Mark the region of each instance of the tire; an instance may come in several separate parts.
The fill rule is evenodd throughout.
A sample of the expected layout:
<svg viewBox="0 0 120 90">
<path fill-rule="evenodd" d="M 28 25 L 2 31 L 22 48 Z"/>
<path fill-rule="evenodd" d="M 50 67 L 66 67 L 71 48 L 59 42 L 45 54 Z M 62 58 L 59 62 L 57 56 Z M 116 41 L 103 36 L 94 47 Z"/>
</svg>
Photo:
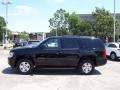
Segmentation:
<svg viewBox="0 0 120 90">
<path fill-rule="evenodd" d="M 28 59 L 26 58 L 24 58 L 22 59 L 17 62 L 17 66 L 16 66 L 19 73 L 22 74 L 26 75 L 27 74 L 31 74 L 33 72 L 34 66 L 32 62 Z"/>
<path fill-rule="evenodd" d="M 79 71 L 81 74 L 88 75 L 92 74 L 95 68 L 95 64 L 92 60 L 86 59 L 87 60 L 82 60 L 80 63 L 79 67 Z"/>
<path fill-rule="evenodd" d="M 115 53 L 111 53 L 110 56 L 111 61 L 112 60 L 116 60 L 117 58 L 116 54 Z"/>
</svg>

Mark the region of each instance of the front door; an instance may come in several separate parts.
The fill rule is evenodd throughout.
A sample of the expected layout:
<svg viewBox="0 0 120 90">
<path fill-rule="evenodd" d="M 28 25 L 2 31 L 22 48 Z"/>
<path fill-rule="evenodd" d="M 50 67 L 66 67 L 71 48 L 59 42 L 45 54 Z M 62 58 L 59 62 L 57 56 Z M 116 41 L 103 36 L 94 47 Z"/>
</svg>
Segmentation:
<svg viewBox="0 0 120 90">
<path fill-rule="evenodd" d="M 51 38 L 49 39 L 45 42 L 43 43 L 43 47 L 45 47 L 41 50 L 40 48 L 40 50 L 36 56 L 37 60 L 37 64 L 43 66 L 41 65 L 46 66 L 59 66 L 62 64 L 60 62 L 61 58 L 59 52 L 60 54 L 60 43 L 59 39 L 55 38 Z"/>
</svg>

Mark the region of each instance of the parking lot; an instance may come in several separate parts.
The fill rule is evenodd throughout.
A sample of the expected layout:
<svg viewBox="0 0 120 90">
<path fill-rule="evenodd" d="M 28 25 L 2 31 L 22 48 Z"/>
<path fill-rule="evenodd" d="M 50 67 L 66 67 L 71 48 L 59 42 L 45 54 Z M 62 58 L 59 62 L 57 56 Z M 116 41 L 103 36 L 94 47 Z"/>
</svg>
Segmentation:
<svg viewBox="0 0 120 90">
<path fill-rule="evenodd" d="M 75 70 L 67 69 L 49 69 L 34 70 L 36 71 L 32 74 L 34 75 L 21 75 L 17 74 L 14 70 L 10 68 L 7 62 L 8 52 L 9 51 L 6 51 L 0 50 L 0 61 L 1 59 L 0 68 L 0 90 L 119 90 L 120 88 L 120 62 L 119 60 L 115 61 L 112 61 L 108 60 L 108 62 L 105 66 L 97 67 L 93 75 L 81 75 L 77 73 L 76 72 Z"/>
</svg>

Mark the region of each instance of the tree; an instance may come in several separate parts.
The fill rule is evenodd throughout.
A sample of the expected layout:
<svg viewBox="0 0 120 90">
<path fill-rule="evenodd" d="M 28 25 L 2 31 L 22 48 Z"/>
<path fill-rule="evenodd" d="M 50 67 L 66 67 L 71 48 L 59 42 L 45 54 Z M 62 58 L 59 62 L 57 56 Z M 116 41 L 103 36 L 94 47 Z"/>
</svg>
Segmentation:
<svg viewBox="0 0 120 90">
<path fill-rule="evenodd" d="M 81 21 L 80 20 L 80 16 L 74 12 L 68 16 L 68 27 L 71 34 L 76 35 L 80 35 L 80 25 Z"/>
<path fill-rule="evenodd" d="M 120 21 L 116 20 L 116 37 L 117 41 L 120 41 Z"/>
<path fill-rule="evenodd" d="M 25 31 L 24 31 L 20 33 L 20 39 L 27 40 L 29 40 L 29 33 Z"/>
<path fill-rule="evenodd" d="M 5 27 L 6 26 L 5 19 L 4 18 L 0 16 L 0 28 Z"/>
<path fill-rule="evenodd" d="M 61 35 L 66 35 L 67 33 L 67 27 L 68 25 L 67 20 L 65 16 L 66 15 L 66 11 L 62 9 L 58 10 L 54 13 L 54 14 L 53 18 L 50 18 L 49 23 L 50 23 L 49 28 L 50 26 L 51 32 L 49 32 L 53 35 L 58 35 L 56 34 Z"/>
<path fill-rule="evenodd" d="M 61 30 L 57 30 L 57 34 L 60 36 L 61 35 L 68 35 L 69 33 L 67 29 L 63 29 Z M 55 36 L 56 34 L 56 30 L 54 28 L 53 31 L 52 29 L 48 35 L 49 36 Z"/>
<path fill-rule="evenodd" d="M 93 16 L 95 17 L 94 25 L 96 25 L 94 27 L 96 36 L 102 37 L 106 38 L 104 37 L 108 37 L 112 35 L 113 29 L 113 18 L 109 11 L 107 11 L 103 8 L 99 8 L 97 6 L 95 12 L 93 12 Z"/>
<path fill-rule="evenodd" d="M 8 38 L 12 38 L 12 31 L 11 30 L 7 28 L 7 32 Z M 5 32 L 3 33 L 6 34 L 6 28 L 1 29 Z"/>
<path fill-rule="evenodd" d="M 6 26 L 5 19 L 4 18 L 0 16 L 0 43 L 2 41 L 4 29 L 5 28 L 2 28 Z"/>
<path fill-rule="evenodd" d="M 94 35 L 93 27 L 92 26 L 92 22 L 83 20 L 81 20 L 79 14 L 77 14 L 74 12 L 71 14 L 69 14 L 68 19 L 68 24 L 69 30 L 72 35 L 79 35 L 86 36 L 90 36 Z"/>
<path fill-rule="evenodd" d="M 85 36 L 94 36 L 94 30 L 93 32 L 92 22 L 88 21 L 85 21 L 85 20 L 81 22 L 80 27 L 80 35 Z"/>
<path fill-rule="evenodd" d="M 0 42 L 2 42 L 3 36 L 3 31 L 4 31 L 1 27 L 0 30 Z"/>
</svg>

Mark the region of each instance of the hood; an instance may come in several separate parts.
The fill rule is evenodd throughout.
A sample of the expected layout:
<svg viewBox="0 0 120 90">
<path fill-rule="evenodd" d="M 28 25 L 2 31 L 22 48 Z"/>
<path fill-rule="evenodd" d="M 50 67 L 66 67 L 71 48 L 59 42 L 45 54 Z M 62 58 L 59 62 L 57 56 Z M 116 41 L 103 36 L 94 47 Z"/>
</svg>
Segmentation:
<svg viewBox="0 0 120 90">
<path fill-rule="evenodd" d="M 18 52 L 22 53 L 32 51 L 34 48 L 35 50 L 35 47 L 31 45 L 27 45 L 29 46 L 18 47 L 11 49 L 10 52 Z"/>
</svg>

